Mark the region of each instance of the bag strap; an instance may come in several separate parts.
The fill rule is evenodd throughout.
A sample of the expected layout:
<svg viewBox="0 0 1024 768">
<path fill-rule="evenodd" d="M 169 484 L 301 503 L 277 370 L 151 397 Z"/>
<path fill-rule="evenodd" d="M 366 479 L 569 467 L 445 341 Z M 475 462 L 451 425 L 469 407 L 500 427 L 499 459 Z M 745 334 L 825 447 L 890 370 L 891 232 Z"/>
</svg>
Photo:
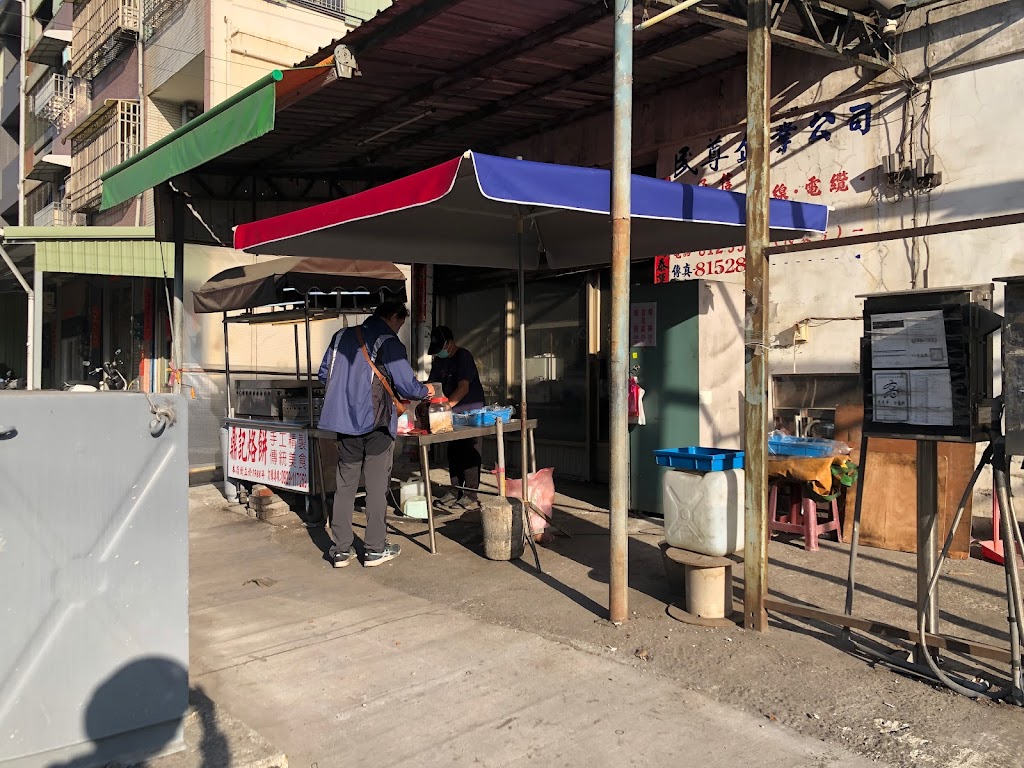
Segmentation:
<svg viewBox="0 0 1024 768">
<path fill-rule="evenodd" d="M 367 348 L 361 328 L 357 327 L 353 330 L 355 330 L 357 338 L 360 344 L 360 348 L 364 357 L 375 375 L 387 393 L 396 404 L 400 401 L 396 396 L 390 384 L 387 379 L 376 366 L 370 356 Z"/>
</svg>

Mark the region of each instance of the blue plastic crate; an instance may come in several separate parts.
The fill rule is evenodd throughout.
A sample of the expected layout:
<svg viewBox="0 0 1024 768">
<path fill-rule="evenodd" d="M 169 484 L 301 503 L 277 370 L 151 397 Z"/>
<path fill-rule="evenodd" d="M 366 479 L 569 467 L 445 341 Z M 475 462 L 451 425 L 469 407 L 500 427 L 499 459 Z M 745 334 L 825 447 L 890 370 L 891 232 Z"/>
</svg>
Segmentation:
<svg viewBox="0 0 1024 768">
<path fill-rule="evenodd" d="M 654 451 L 657 465 L 677 469 L 703 471 L 720 471 L 734 469 L 742 469 L 744 465 L 744 451 L 699 447 L 684 447 L 672 449 L 663 449 Z"/>
<path fill-rule="evenodd" d="M 822 458 L 832 456 L 835 451 L 835 445 L 833 441 L 814 438 L 797 437 L 788 435 L 774 435 L 769 437 L 768 444 L 768 455 L 780 456 Z"/>
</svg>

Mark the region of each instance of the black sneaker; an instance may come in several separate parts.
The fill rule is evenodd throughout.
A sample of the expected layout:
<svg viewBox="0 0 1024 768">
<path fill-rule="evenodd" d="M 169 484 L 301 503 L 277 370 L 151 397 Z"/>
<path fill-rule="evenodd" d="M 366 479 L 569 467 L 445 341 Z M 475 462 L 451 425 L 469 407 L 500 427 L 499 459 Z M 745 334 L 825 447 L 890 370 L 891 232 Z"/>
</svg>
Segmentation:
<svg viewBox="0 0 1024 768">
<path fill-rule="evenodd" d="M 479 500 L 468 496 L 464 496 L 450 507 L 456 511 L 462 510 L 469 511 L 479 511 L 481 507 Z"/>
<path fill-rule="evenodd" d="M 342 552 L 335 548 L 330 552 L 330 558 L 334 568 L 340 568 L 348 566 L 349 564 L 357 559 L 355 548 L 351 548 L 346 552 Z"/>
<path fill-rule="evenodd" d="M 458 502 L 459 498 L 455 493 L 449 491 L 439 498 L 434 499 L 434 505 L 442 507 L 450 507 Z"/>
<path fill-rule="evenodd" d="M 375 550 L 367 549 L 365 552 L 363 562 L 364 567 L 373 567 L 387 562 L 394 559 L 400 554 L 401 550 L 400 545 L 387 542 L 382 550 Z"/>
</svg>

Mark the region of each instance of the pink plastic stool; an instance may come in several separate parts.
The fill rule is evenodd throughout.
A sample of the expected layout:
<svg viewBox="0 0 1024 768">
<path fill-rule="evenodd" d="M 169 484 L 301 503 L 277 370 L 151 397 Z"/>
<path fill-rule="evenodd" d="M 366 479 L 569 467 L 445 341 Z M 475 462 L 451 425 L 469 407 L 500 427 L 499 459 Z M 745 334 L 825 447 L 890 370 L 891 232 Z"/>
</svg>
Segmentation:
<svg viewBox="0 0 1024 768">
<path fill-rule="evenodd" d="M 801 534 L 804 538 L 806 551 L 818 551 L 818 536 L 834 531 L 839 542 L 843 542 L 837 501 L 819 502 L 805 492 L 803 482 L 784 480 L 773 480 L 770 484 L 769 504 L 768 515 L 770 532 L 783 532 Z M 784 486 L 790 502 L 788 511 L 778 509 L 778 498 L 781 486 Z M 826 510 L 829 518 L 826 522 L 819 521 L 819 509 Z"/>
</svg>

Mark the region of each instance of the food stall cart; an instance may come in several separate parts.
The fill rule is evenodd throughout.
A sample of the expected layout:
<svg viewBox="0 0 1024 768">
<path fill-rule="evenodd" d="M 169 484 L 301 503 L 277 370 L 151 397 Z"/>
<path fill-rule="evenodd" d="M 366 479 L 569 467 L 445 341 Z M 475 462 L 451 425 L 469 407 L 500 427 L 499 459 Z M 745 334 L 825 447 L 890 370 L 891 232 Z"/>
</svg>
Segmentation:
<svg viewBox="0 0 1024 768">
<path fill-rule="evenodd" d="M 221 312 L 223 316 L 227 409 L 228 450 L 223 462 L 226 477 L 298 493 L 307 497 L 307 511 L 314 519 L 326 512 L 326 495 L 334 491 L 336 454 L 335 435 L 315 429 L 325 392 L 315 373 L 311 343 L 311 323 L 365 313 L 386 298 L 405 301 L 405 275 L 392 263 L 289 257 L 233 268 L 218 273 L 193 294 L 196 312 Z M 228 330 L 232 324 L 290 326 L 294 328 L 295 378 L 241 379 L 233 381 Z M 301 368 L 299 327 L 304 327 L 306 375 Z"/>
</svg>

